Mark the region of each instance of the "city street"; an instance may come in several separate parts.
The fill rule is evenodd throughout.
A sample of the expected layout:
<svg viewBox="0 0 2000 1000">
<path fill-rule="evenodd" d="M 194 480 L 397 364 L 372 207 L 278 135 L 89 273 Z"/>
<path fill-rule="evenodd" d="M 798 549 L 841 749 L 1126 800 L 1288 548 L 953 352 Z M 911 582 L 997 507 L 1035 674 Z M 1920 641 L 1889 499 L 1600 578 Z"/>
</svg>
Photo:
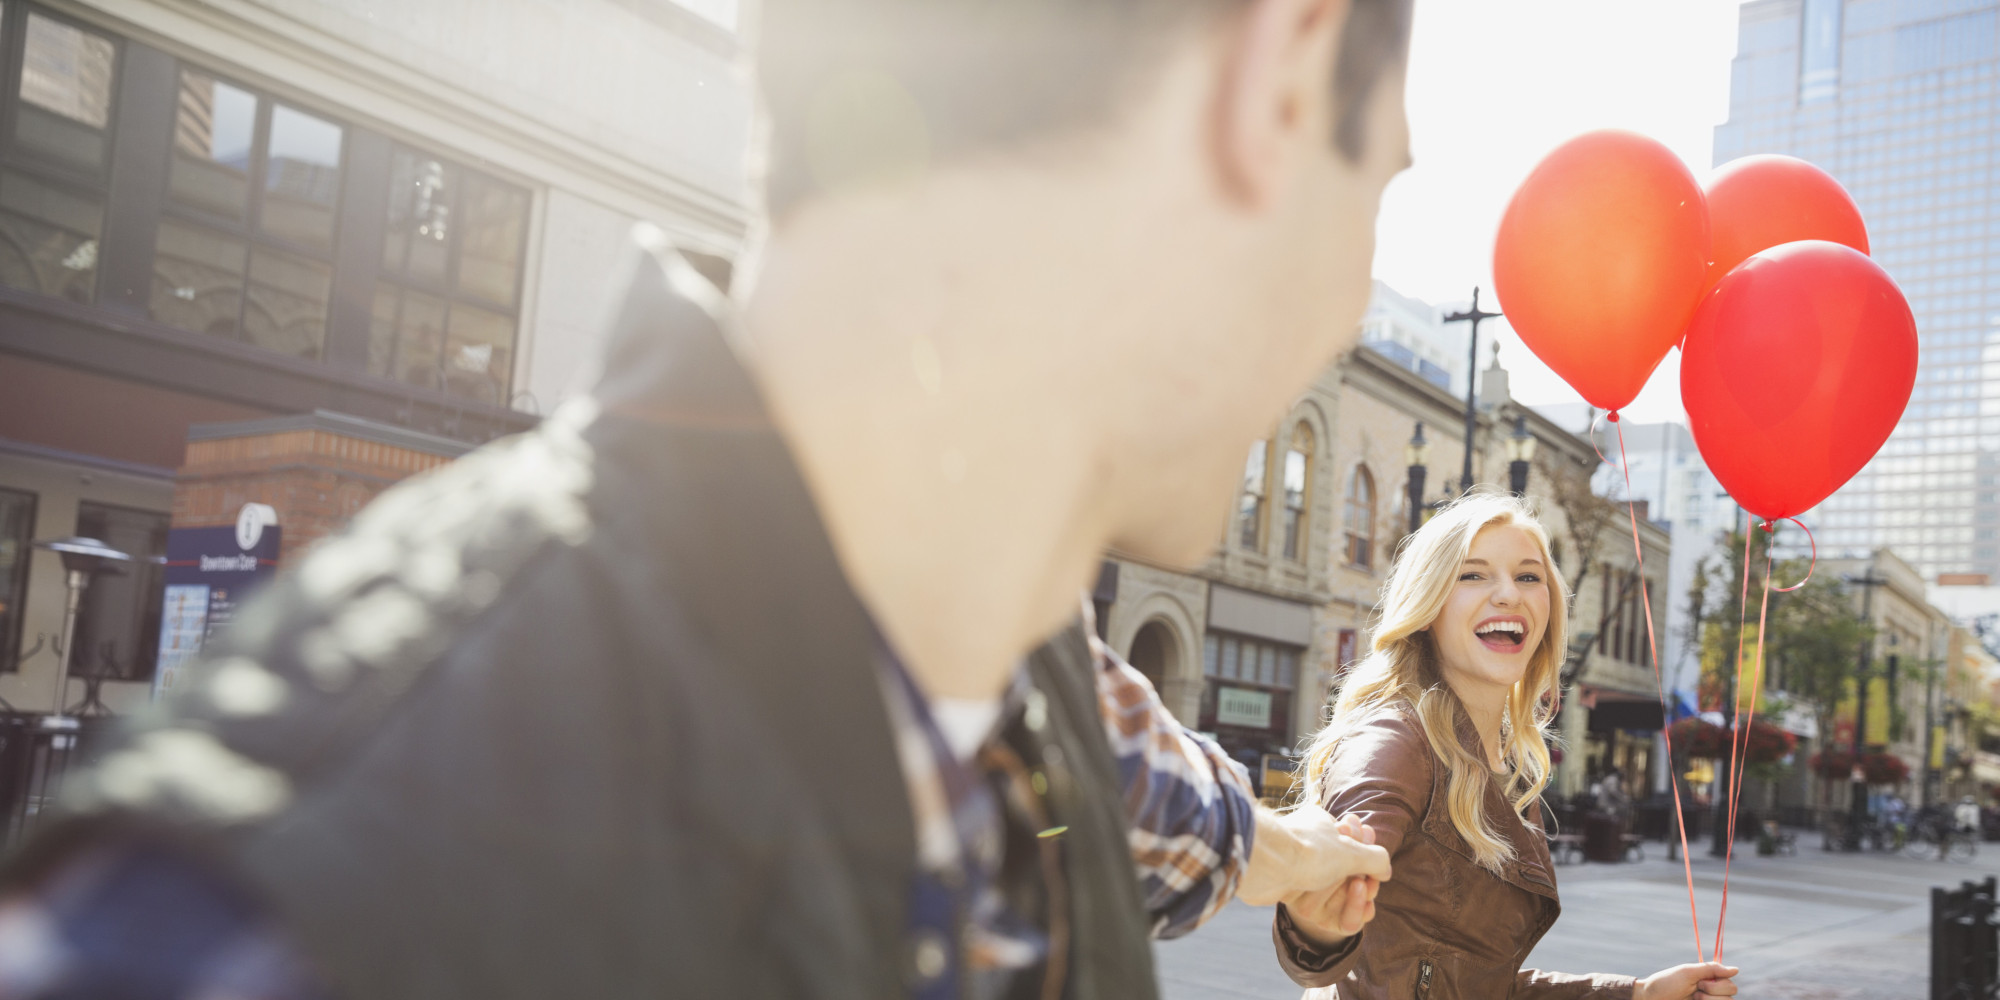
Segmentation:
<svg viewBox="0 0 2000 1000">
<path fill-rule="evenodd" d="M 1929 888 L 1985 875 L 2000 866 L 2000 845 L 1986 844 L 1971 864 L 1921 862 L 1896 856 L 1825 854 L 1814 837 L 1802 836 L 1797 857 L 1737 857 L 1731 877 L 1724 959 L 1742 967 L 1743 996 L 1760 1000 L 1918 1000 L 1927 995 Z M 1625 864 L 1577 864 L 1558 868 L 1564 914 L 1530 958 L 1532 968 L 1641 974 L 1695 958 L 1681 865 L 1666 862 L 1659 844 L 1647 844 L 1648 860 Z M 1167 1000 L 1228 1000 L 1295 997 L 1300 991 L 1276 968 L 1269 937 L 1270 910 L 1233 905 L 1192 937 L 1156 947 Z M 1720 900 L 1722 863 L 1706 858 L 1698 845 L 1694 873 L 1705 941 L 1712 937 Z"/>
</svg>

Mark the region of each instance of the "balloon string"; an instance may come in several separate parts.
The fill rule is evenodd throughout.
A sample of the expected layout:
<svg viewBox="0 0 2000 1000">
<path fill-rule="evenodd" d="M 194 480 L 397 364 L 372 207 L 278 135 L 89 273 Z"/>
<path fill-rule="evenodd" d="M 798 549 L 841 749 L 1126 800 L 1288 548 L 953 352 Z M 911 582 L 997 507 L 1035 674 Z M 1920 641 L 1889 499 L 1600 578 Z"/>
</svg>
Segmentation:
<svg viewBox="0 0 2000 1000">
<path fill-rule="evenodd" d="M 1773 588 L 1778 592 L 1789 593 L 1801 588 L 1811 579 L 1816 568 L 1817 558 L 1816 541 L 1809 527 L 1794 517 L 1789 517 L 1784 520 L 1789 520 L 1800 527 L 1806 534 L 1811 548 L 1811 561 L 1806 577 L 1797 584 L 1790 587 Z"/>
<path fill-rule="evenodd" d="M 1736 710 L 1741 705 L 1743 653 L 1747 621 L 1747 600 L 1755 519 L 1745 510 L 1743 570 L 1739 601 L 1738 643 L 1733 668 L 1735 672 L 1732 693 L 1729 765 L 1728 775 L 1716 788 L 1716 795 L 1722 799 L 1723 817 L 1717 821 L 1722 824 L 1725 837 L 1725 865 L 1722 883 L 1722 910 L 1725 914 L 1733 856 L 1735 801 L 1735 775 L 1739 772 L 1736 745 L 1740 715 Z M 1718 920 L 1718 946 L 1723 922 L 1720 914 Z"/>
<path fill-rule="evenodd" d="M 1607 465 L 1612 464 L 1599 447 L 1597 440 L 1598 417 L 1593 416 L 1587 436 L 1589 442 L 1602 463 Z M 1616 412 L 1611 410 L 1612 423 L 1617 423 Z M 1619 431 L 1622 447 L 1622 426 Z"/>
<path fill-rule="evenodd" d="M 1773 590 L 1771 583 L 1772 554 L 1767 544 L 1766 563 L 1754 662 L 1747 713 L 1742 708 L 1741 663 L 1738 664 L 1738 688 L 1735 700 L 1738 710 L 1733 716 L 1734 729 L 1731 735 L 1731 783 L 1728 811 L 1728 828 L 1729 844 L 1725 852 L 1725 866 L 1721 904 L 1715 941 L 1716 945 L 1715 961 L 1721 963 L 1728 898 L 1730 863 L 1736 838 L 1738 812 L 1744 775 L 1743 762 L 1746 758 L 1759 695 L 1764 651 L 1764 634 L 1768 619 L 1769 598 Z M 1766 521 L 1765 530 L 1770 531 L 1771 525 Z M 1748 573 L 1748 561 L 1746 556 L 1746 582 Z"/>
<path fill-rule="evenodd" d="M 1649 587 L 1645 578 L 1643 548 L 1637 527 L 1635 502 L 1631 499 L 1631 490 L 1628 455 L 1616 411 L 1610 413 L 1611 423 L 1619 424 L 1618 435 L 1621 472 L 1624 478 L 1630 528 L 1635 550 L 1651 660 L 1663 709 L 1663 722 L 1669 712 L 1650 602 Z M 1674 774 L 1671 725 L 1663 725 L 1662 730 L 1676 815 L 1695 946 L 1697 963 L 1703 962 L 1704 952 L 1687 843 L 1685 815 L 1681 800 L 1678 775 Z M 1591 438 L 1595 450 L 1595 420 L 1593 420 Z"/>
</svg>

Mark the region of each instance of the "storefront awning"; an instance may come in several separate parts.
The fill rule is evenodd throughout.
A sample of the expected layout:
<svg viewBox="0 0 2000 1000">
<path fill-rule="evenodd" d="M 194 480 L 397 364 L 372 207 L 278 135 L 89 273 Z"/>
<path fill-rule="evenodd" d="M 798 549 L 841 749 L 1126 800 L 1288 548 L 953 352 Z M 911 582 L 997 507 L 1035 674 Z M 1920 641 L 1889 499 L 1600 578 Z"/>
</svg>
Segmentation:
<svg viewBox="0 0 2000 1000">
<path fill-rule="evenodd" d="M 1657 698 L 1579 684 L 1580 703 L 1589 709 L 1588 731 L 1602 733 L 1618 730 L 1658 731 L 1665 727 L 1665 711 Z"/>
</svg>

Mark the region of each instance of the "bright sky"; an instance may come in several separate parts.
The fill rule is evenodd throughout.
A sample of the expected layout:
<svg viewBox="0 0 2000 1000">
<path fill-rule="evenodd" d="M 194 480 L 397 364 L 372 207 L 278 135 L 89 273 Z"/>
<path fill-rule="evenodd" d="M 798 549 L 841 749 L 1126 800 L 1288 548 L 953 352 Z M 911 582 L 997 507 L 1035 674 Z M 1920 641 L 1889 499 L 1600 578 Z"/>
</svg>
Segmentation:
<svg viewBox="0 0 2000 1000">
<path fill-rule="evenodd" d="M 1380 215 L 1375 275 L 1399 291 L 1436 303 L 1465 302 L 1474 284 L 1483 288 L 1482 307 L 1492 308 L 1491 250 L 1498 221 L 1513 190 L 1543 155 L 1566 139 L 1596 127 L 1623 127 L 1653 136 L 1680 154 L 1699 179 L 1711 168 L 1712 128 L 1726 119 L 1738 0 L 1417 0 L 1408 92 L 1415 166 L 1390 186 Z M 1515 397 L 1532 404 L 1578 401 L 1579 397 L 1500 325 L 1501 356 Z M 1678 400 L 1678 351 L 1674 351 L 1626 414 L 1638 421 L 1685 420 Z M 1481 367 L 1488 356 L 1483 344 L 1493 324 L 1483 324 Z"/>
</svg>

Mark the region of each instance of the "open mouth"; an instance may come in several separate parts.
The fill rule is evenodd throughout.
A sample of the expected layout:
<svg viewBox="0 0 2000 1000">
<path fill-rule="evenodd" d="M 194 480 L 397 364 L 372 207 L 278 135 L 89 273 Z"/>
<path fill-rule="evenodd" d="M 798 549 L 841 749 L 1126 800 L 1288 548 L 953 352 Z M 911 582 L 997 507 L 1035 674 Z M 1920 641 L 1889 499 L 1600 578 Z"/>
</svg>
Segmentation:
<svg viewBox="0 0 2000 1000">
<path fill-rule="evenodd" d="M 1475 636 L 1489 648 L 1504 652 L 1515 652 L 1521 649 L 1525 640 L 1525 623 L 1517 621 L 1502 621 L 1484 622 L 1475 629 Z"/>
</svg>

